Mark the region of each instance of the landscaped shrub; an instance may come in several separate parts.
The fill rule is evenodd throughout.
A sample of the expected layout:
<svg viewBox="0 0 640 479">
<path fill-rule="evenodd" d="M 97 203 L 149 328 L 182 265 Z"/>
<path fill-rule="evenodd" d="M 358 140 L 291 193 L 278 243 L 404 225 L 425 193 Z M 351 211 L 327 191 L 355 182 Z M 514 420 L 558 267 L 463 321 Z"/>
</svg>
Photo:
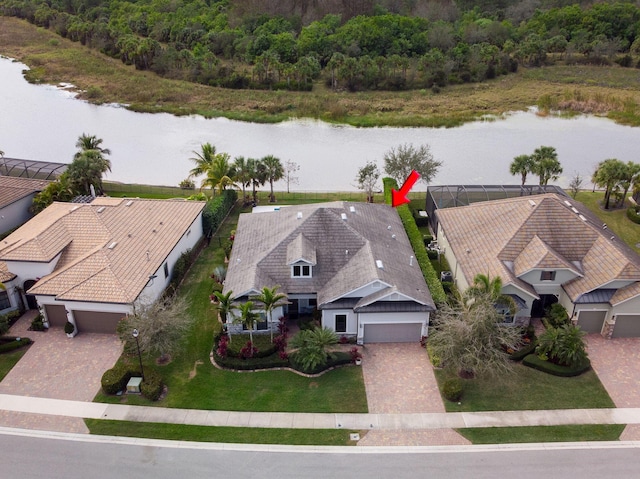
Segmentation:
<svg viewBox="0 0 640 479">
<path fill-rule="evenodd" d="M 434 367 L 438 368 L 442 366 L 442 361 L 440 357 L 434 352 L 433 348 L 429 343 L 427 340 L 426 347 L 429 359 L 431 363 Z"/>
<path fill-rule="evenodd" d="M 145 370 L 144 379 L 140 386 L 140 391 L 143 396 L 148 399 L 152 401 L 157 401 L 160 397 L 162 393 L 164 387 L 161 376 L 156 371 L 152 370 Z"/>
<path fill-rule="evenodd" d="M 351 364 L 352 360 L 350 353 L 340 352 L 336 352 L 327 357 L 327 361 L 323 364 L 319 364 L 312 368 L 306 369 L 304 366 L 294 359 L 291 362 L 291 366 L 295 369 L 306 374 L 317 374 L 330 368 L 347 364 Z M 296 354 L 291 356 L 295 358 Z"/>
<path fill-rule="evenodd" d="M 32 320 L 30 328 L 33 331 L 44 331 L 45 329 L 42 315 L 39 314 Z"/>
<path fill-rule="evenodd" d="M 427 250 L 427 254 L 429 259 L 432 260 L 436 260 L 439 258 L 439 254 L 438 251 L 434 250 Z"/>
<path fill-rule="evenodd" d="M 237 200 L 237 192 L 234 190 L 224 190 L 221 195 L 217 196 L 208 202 L 205 207 L 202 214 L 203 230 L 205 236 L 210 237 L 218 228 L 226 216 Z"/>
<path fill-rule="evenodd" d="M 523 359 L 522 364 L 528 367 L 530 367 L 555 376 L 566 377 L 572 377 L 580 375 L 590 369 L 590 361 L 587 359 L 585 363 L 571 367 L 563 366 L 541 359 L 535 354 L 530 354 Z"/>
<path fill-rule="evenodd" d="M 450 401 L 455 402 L 459 401 L 461 399 L 463 391 L 463 385 L 461 379 L 456 377 L 453 377 L 446 380 L 443 385 L 442 389 L 442 393 L 445 398 Z"/>
<path fill-rule="evenodd" d="M 439 278 L 427 254 L 423 240 L 423 236 L 420 232 L 406 204 L 396 208 L 403 224 L 419 265 L 431 294 L 432 298 L 437 305 L 446 302 L 446 295 Z M 396 181 L 391 178 L 383 178 L 385 201 L 387 204 L 391 204 L 391 188 L 398 189 Z"/>
<path fill-rule="evenodd" d="M 225 358 L 216 355 L 215 360 L 218 365 L 225 368 L 235 370 L 249 370 L 268 369 L 285 367 L 289 367 L 289 359 L 282 359 L 278 354 L 274 354 L 267 357 L 244 359 L 229 356 Z"/>
<path fill-rule="evenodd" d="M 423 235 L 423 242 L 425 246 L 426 247 L 430 246 L 429 245 L 433 240 L 434 236 L 430 234 L 427 234 Z"/>
<path fill-rule="evenodd" d="M 546 315 L 547 327 L 558 328 L 570 323 L 569 315 L 566 310 L 562 305 L 558 303 L 553 303 L 550 307 Z"/>
<path fill-rule="evenodd" d="M 4 353 L 12 351 L 28 345 L 32 342 L 30 338 L 22 338 L 18 339 L 17 337 L 3 337 L 0 343 L 0 353 Z"/>
<path fill-rule="evenodd" d="M 131 377 L 136 376 L 142 376 L 138 368 L 122 363 L 118 363 L 118 364 L 104 373 L 101 379 L 102 390 L 107 394 L 111 394 L 112 395 L 124 390 Z"/>
<path fill-rule="evenodd" d="M 528 344 L 526 344 L 516 351 L 515 351 L 510 355 L 510 359 L 514 361 L 521 361 L 525 357 L 533 353 L 537 346 L 537 341 L 533 340 Z"/>
<path fill-rule="evenodd" d="M 633 222 L 637 224 L 640 224 L 640 206 L 635 206 L 628 208 L 626 212 L 628 218 Z"/>
<path fill-rule="evenodd" d="M 0 315 L 0 335 L 5 334 L 9 329 L 17 320 L 22 314 L 19 310 L 15 310 L 7 313 L 3 315 Z"/>
<path fill-rule="evenodd" d="M 565 325 L 559 328 L 551 328 L 546 330 L 539 338 L 536 353 L 540 359 L 546 358 L 551 362 L 563 366 L 574 367 L 578 367 L 586 362 L 588 358 L 583 338 L 585 334 L 579 327 L 571 325 Z"/>
</svg>

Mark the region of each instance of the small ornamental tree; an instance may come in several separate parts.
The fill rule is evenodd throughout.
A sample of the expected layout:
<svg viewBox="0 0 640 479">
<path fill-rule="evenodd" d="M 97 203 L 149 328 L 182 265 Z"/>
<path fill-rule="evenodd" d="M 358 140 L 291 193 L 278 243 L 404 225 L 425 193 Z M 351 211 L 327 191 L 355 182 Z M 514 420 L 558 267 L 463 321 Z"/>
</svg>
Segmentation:
<svg viewBox="0 0 640 479">
<path fill-rule="evenodd" d="M 356 178 L 359 189 L 365 191 L 367 195 L 367 202 L 373 203 L 373 193 L 380 177 L 380 172 L 377 166 L 374 162 L 367 162 L 367 164 L 359 169 Z"/>
<path fill-rule="evenodd" d="M 295 351 L 291 358 L 305 371 L 313 371 L 319 366 L 326 364 L 328 359 L 328 355 L 327 348 L 337 343 L 338 339 L 334 331 L 327 328 L 317 328 L 302 330 L 292 338 L 290 345 Z"/>
</svg>

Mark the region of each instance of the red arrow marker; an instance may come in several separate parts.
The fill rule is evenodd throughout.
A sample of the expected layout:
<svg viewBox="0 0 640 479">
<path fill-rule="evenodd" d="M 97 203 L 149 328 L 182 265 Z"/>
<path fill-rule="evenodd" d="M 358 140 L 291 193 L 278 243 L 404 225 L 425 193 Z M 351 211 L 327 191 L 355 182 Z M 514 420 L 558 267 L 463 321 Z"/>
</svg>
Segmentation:
<svg viewBox="0 0 640 479">
<path fill-rule="evenodd" d="M 407 195 L 414 185 L 418 180 L 420 178 L 420 174 L 414 170 L 413 170 L 402 186 L 399 191 L 392 189 L 392 206 L 395 207 L 411 202 L 407 197 Z"/>
</svg>

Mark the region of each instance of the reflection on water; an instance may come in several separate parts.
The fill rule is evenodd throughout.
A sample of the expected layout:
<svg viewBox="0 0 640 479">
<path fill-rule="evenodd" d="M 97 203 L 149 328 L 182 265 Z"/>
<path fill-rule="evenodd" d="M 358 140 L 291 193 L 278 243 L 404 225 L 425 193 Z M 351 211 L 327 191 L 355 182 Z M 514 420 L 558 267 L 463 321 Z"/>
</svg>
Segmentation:
<svg viewBox="0 0 640 479">
<path fill-rule="evenodd" d="M 0 148 L 7 157 L 70 163 L 75 151 L 75 142 L 81 133 L 93 134 L 103 139 L 103 145 L 111 150 L 112 172 L 106 178 L 117 181 L 169 185 L 177 185 L 193 166 L 189 159 L 202 143 L 209 142 L 232 156 L 259 157 L 272 154 L 283 160 L 293 160 L 300 165 L 298 190 L 339 191 L 355 189 L 357 170 L 369 160 L 375 160 L 382 168 L 384 151 L 403 143 L 429 143 L 435 157 L 444 163 L 433 184 L 519 184 L 520 178 L 509 174 L 509 164 L 516 155 L 532 153 L 535 148 L 545 144 L 556 148 L 565 173 L 557 183 L 566 187 L 576 172 L 584 176 L 586 186 L 597 163 L 608 158 L 617 158 L 623 161 L 637 161 L 637 153 L 640 149 L 640 132 L 630 127 L 620 126 L 606 119 L 583 117 L 573 119 L 541 118 L 530 112 L 515 113 L 502 120 L 473 123 L 450 129 L 415 128 L 376 128 L 364 129 L 331 125 L 311 120 L 296 120 L 274 125 L 247 123 L 221 119 L 206 119 L 197 116 L 177 117 L 167 114 L 134 113 L 118 106 L 95 106 L 76 99 L 67 91 L 48 86 L 37 86 L 27 83 L 21 75 L 24 65 L 0 58 Z"/>
</svg>

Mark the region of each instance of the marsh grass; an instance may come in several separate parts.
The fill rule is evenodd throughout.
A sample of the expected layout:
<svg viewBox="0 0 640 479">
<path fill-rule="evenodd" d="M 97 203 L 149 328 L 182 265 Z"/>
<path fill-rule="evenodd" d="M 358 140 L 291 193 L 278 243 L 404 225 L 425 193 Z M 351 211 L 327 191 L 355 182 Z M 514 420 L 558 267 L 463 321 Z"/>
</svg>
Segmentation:
<svg viewBox="0 0 640 479">
<path fill-rule="evenodd" d="M 70 82 L 78 87 L 81 97 L 96 103 L 122 103 L 137 112 L 166 112 L 178 115 L 198 114 L 207 117 L 225 117 L 236 120 L 270 123 L 296 118 L 311 117 L 334 123 L 345 123 L 360 127 L 389 126 L 453 127 L 491 115 L 500 116 L 506 112 L 526 110 L 546 95 L 550 98 L 561 97 L 569 86 L 593 101 L 586 104 L 571 102 L 565 108 L 586 108 L 625 124 L 640 125 L 640 112 L 636 105 L 640 103 L 640 87 L 637 80 L 637 70 L 618 67 L 567 66 L 563 65 L 532 69 L 521 68 L 518 73 L 482 83 L 450 86 L 438 93 L 428 90 L 397 92 L 332 92 L 318 80 L 312 92 L 293 92 L 219 89 L 191 83 L 161 78 L 150 72 L 143 72 L 45 30 L 14 18 L 0 17 L 0 54 L 16 58 L 30 66 L 32 70 L 27 75 L 30 82 L 43 83 Z M 615 102 L 598 103 L 597 98 L 617 98 Z"/>
</svg>

